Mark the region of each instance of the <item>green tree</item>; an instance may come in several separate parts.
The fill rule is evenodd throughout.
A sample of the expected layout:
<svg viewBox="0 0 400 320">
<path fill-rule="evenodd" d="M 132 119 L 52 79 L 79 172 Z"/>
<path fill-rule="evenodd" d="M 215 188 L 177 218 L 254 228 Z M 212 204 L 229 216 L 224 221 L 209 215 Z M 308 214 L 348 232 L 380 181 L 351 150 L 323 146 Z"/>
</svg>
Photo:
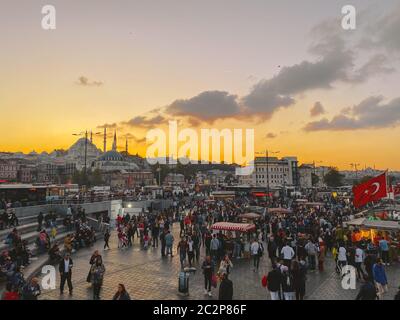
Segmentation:
<svg viewBox="0 0 400 320">
<path fill-rule="evenodd" d="M 313 173 L 312 174 L 312 186 L 314 186 L 318 184 L 320 180 L 319 176 Z"/>
<path fill-rule="evenodd" d="M 331 168 L 328 173 L 324 176 L 324 182 L 330 187 L 338 187 L 343 185 L 343 181 L 344 175 L 340 174 L 337 168 Z"/>
</svg>

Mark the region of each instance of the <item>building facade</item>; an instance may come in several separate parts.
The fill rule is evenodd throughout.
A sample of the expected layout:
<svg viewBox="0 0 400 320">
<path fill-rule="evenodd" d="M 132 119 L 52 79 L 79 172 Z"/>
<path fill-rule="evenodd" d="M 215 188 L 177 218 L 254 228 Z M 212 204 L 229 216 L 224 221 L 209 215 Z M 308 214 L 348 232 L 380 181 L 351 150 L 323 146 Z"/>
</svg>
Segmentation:
<svg viewBox="0 0 400 320">
<path fill-rule="evenodd" d="M 254 161 L 254 170 L 252 174 L 247 176 L 238 176 L 239 184 L 273 189 L 277 189 L 288 186 L 299 186 L 299 181 L 298 162 L 296 157 L 285 157 L 280 159 L 275 157 L 256 157 Z"/>
</svg>

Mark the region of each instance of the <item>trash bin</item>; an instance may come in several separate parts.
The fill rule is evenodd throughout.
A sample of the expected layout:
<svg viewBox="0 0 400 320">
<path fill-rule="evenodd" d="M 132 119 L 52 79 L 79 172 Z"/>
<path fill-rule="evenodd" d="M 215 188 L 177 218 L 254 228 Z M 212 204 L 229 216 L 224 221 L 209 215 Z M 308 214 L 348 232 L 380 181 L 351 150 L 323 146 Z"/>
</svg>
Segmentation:
<svg viewBox="0 0 400 320">
<path fill-rule="evenodd" d="M 182 271 L 179 274 L 178 287 L 178 291 L 181 293 L 188 294 L 189 290 L 189 273 Z"/>
</svg>

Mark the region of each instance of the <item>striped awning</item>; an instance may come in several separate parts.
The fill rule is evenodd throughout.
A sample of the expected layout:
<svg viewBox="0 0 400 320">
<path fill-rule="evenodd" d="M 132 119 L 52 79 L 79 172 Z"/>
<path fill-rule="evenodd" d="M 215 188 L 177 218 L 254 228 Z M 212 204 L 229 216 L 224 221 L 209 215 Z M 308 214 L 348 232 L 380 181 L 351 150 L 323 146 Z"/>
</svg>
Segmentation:
<svg viewBox="0 0 400 320">
<path fill-rule="evenodd" d="M 238 223 L 223 222 L 219 222 L 214 224 L 213 224 L 211 228 L 214 230 L 236 231 L 245 232 L 249 232 L 255 230 L 255 228 L 256 228 L 254 224 Z"/>
</svg>

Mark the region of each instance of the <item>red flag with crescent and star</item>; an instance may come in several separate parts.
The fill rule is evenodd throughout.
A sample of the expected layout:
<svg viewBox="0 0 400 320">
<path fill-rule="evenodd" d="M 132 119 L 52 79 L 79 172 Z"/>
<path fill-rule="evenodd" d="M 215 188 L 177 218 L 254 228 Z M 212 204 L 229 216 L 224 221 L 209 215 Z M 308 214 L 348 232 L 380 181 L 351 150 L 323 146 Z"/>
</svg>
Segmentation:
<svg viewBox="0 0 400 320">
<path fill-rule="evenodd" d="M 364 206 L 368 203 L 380 200 L 381 199 L 387 197 L 388 189 L 387 191 L 386 171 L 385 173 L 371 179 L 363 183 L 353 187 L 353 192 L 354 196 L 353 203 L 356 208 Z"/>
</svg>

